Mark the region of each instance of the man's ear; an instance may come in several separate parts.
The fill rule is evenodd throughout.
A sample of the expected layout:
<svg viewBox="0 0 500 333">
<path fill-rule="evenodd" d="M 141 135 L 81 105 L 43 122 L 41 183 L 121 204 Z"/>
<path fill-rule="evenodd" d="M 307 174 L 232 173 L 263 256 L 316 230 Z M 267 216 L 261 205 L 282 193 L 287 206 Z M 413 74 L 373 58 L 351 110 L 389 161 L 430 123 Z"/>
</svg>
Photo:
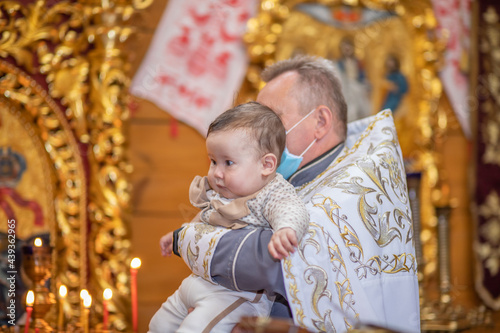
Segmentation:
<svg viewBox="0 0 500 333">
<path fill-rule="evenodd" d="M 261 160 L 262 162 L 262 174 L 263 176 L 267 176 L 271 174 L 276 171 L 277 167 L 277 158 L 275 154 L 271 153 L 268 153 L 263 156 Z"/>
<path fill-rule="evenodd" d="M 316 139 L 320 139 L 324 137 L 329 131 L 331 131 L 333 119 L 333 112 L 327 107 L 323 105 L 320 105 L 319 108 L 317 115 L 317 122 L 315 130 Z"/>
</svg>

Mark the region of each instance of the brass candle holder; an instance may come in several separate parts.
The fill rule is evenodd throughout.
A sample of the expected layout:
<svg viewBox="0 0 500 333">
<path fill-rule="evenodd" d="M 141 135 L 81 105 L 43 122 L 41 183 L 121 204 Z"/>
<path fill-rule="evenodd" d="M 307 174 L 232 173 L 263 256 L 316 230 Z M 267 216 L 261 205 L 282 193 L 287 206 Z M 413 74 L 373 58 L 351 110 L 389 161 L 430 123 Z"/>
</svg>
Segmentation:
<svg viewBox="0 0 500 333">
<path fill-rule="evenodd" d="M 35 301 L 33 307 L 33 315 L 34 327 L 41 332 L 52 332 L 54 331 L 50 325 L 44 319 L 52 305 L 56 303 L 54 295 L 50 291 L 45 285 L 47 280 L 51 276 L 52 264 L 52 247 L 48 246 L 42 246 L 41 239 L 36 238 L 34 246 L 24 246 L 22 249 L 23 261 L 22 259 L 24 271 L 33 283 L 33 289 L 35 296 Z M 38 240 L 40 244 L 36 244 Z"/>
<path fill-rule="evenodd" d="M 437 229 L 438 235 L 438 253 L 439 275 L 439 292 L 440 296 L 438 301 L 430 302 L 426 301 L 421 308 L 421 330 L 424 332 L 455 332 L 475 327 L 489 324 L 489 313 L 484 306 L 479 307 L 475 309 L 467 310 L 460 306 L 454 305 L 452 301 L 451 292 L 452 287 L 451 282 L 449 223 L 449 218 L 451 210 L 451 206 L 444 206 L 440 207 L 436 207 L 436 214 L 438 221 Z"/>
</svg>

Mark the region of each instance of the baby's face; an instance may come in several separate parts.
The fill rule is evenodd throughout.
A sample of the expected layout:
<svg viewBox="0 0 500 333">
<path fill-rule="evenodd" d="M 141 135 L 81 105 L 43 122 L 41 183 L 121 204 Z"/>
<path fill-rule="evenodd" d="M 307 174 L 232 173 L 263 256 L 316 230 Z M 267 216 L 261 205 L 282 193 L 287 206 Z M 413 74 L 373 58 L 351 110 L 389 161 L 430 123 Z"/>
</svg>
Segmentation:
<svg viewBox="0 0 500 333">
<path fill-rule="evenodd" d="M 266 180 L 262 173 L 263 169 L 262 157 L 257 149 L 257 144 L 252 136 L 243 129 L 216 132 L 210 134 L 206 141 L 207 153 L 211 162 L 208 174 L 208 180 L 212 189 L 224 197 L 231 199 L 242 197 L 252 194 L 262 188 L 266 184 Z"/>
</svg>

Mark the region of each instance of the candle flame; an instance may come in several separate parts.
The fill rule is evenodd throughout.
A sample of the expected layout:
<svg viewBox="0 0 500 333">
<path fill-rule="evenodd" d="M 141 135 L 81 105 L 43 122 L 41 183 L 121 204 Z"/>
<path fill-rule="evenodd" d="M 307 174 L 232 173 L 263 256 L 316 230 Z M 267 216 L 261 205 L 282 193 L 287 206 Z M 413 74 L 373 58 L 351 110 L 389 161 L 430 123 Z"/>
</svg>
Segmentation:
<svg viewBox="0 0 500 333">
<path fill-rule="evenodd" d="M 110 288 L 106 288 L 103 292 L 103 296 L 105 300 L 109 300 L 111 299 L 113 294 L 111 289 Z"/>
<path fill-rule="evenodd" d="M 67 288 L 64 284 L 59 287 L 59 294 L 61 298 L 65 298 L 67 295 Z"/>
<path fill-rule="evenodd" d="M 34 302 L 34 292 L 31 290 L 29 290 L 27 294 L 26 301 L 27 306 L 33 306 Z"/>
<path fill-rule="evenodd" d="M 131 268 L 136 269 L 138 269 L 141 265 L 141 261 L 140 259 L 136 257 L 137 258 L 133 258 L 131 262 Z"/>
<path fill-rule="evenodd" d="M 36 238 L 34 241 L 34 245 L 37 247 L 41 247 L 42 245 L 42 239 L 40 238 Z"/>
<path fill-rule="evenodd" d="M 88 309 L 88 307 L 89 309 L 92 303 L 92 297 L 90 295 L 86 295 L 84 299 L 83 298 L 83 303 L 84 307 Z"/>
<path fill-rule="evenodd" d="M 82 289 L 80 292 L 80 298 L 83 300 L 85 300 L 86 297 L 90 295 L 89 294 L 87 290 L 86 289 Z"/>
</svg>

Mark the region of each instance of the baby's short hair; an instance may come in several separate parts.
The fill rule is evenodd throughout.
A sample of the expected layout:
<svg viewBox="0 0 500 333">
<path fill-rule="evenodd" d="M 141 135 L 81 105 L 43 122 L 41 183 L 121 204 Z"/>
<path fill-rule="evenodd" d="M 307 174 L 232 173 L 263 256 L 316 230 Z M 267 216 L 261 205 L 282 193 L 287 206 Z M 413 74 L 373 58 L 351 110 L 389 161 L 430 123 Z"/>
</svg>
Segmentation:
<svg viewBox="0 0 500 333">
<path fill-rule="evenodd" d="M 285 146 L 286 138 L 286 132 L 279 116 L 268 107 L 257 102 L 250 102 L 236 106 L 226 111 L 217 117 L 210 125 L 207 133 L 207 137 L 212 133 L 220 131 L 225 131 L 239 129 L 244 129 L 248 130 L 256 141 L 260 153 L 264 154 L 271 153 L 275 154 L 279 162 Z"/>
</svg>

